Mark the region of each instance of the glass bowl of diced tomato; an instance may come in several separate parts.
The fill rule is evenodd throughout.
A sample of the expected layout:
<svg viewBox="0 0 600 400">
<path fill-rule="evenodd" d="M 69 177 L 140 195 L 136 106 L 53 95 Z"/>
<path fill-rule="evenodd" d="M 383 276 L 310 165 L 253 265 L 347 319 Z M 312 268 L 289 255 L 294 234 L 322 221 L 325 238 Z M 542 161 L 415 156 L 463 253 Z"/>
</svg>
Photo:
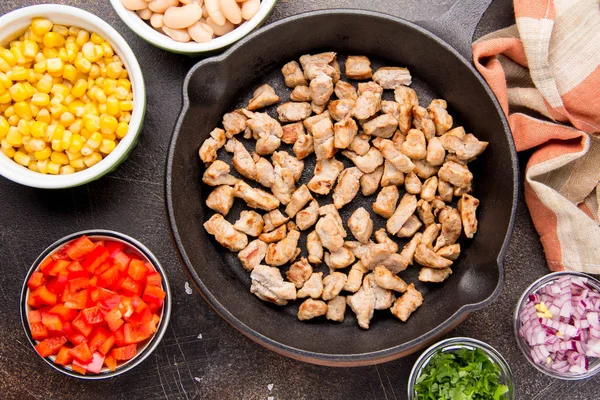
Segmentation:
<svg viewBox="0 0 600 400">
<path fill-rule="evenodd" d="M 166 274 L 157 259 L 143 244 L 128 236 L 117 232 L 104 230 L 93 230 L 71 234 L 52 244 L 36 259 L 26 277 L 21 296 L 21 314 L 24 329 L 30 342 L 40 356 L 53 368 L 70 376 L 86 379 L 105 379 L 128 371 L 145 360 L 158 345 L 167 328 L 171 307 L 171 297 Z"/>
</svg>

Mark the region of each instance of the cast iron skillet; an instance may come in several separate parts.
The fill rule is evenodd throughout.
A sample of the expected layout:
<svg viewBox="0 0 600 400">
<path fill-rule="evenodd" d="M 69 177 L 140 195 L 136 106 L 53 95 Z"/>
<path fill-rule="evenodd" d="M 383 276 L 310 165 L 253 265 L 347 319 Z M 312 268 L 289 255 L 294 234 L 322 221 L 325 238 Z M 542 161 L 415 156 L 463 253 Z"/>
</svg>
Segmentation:
<svg viewBox="0 0 600 400">
<path fill-rule="evenodd" d="M 516 204 L 518 169 L 514 147 L 507 124 L 493 94 L 471 65 L 445 42 L 417 25 L 383 14 L 354 10 L 331 10 L 307 13 L 276 22 L 243 39 L 222 55 L 200 61 L 189 73 L 184 84 L 184 105 L 170 145 L 167 167 L 166 192 L 169 219 L 177 247 L 184 262 L 203 296 L 219 314 L 241 332 L 262 345 L 292 358 L 323 365 L 348 366 L 375 364 L 404 356 L 430 343 L 465 319 L 469 312 L 485 307 L 497 297 L 503 282 L 503 261 L 506 247 L 511 235 Z M 288 93 L 279 70 L 283 64 L 302 55 L 326 50 L 337 51 L 343 61 L 348 54 L 368 55 L 374 62 L 375 67 L 383 65 L 408 66 L 413 74 L 413 85 L 425 105 L 435 96 L 447 99 L 456 122 L 490 143 L 486 152 L 470 166 L 474 173 L 475 194 L 482 201 L 478 213 L 480 227 L 474 241 L 462 242 L 463 250 L 454 267 L 454 275 L 441 285 L 416 284 L 425 297 L 423 306 L 405 323 L 398 322 L 387 310 L 376 312 L 369 331 L 359 329 L 353 314 L 348 308 L 344 323 L 337 324 L 326 321 L 299 322 L 296 317 L 299 302 L 283 307 L 271 306 L 249 293 L 250 279 L 235 256 L 220 246 L 201 226 L 213 213 L 203 205 L 212 188 L 202 185 L 201 179 L 204 168 L 197 154 L 198 148 L 214 127 L 219 125 L 224 113 L 246 104 L 252 89 L 267 81 L 281 94 Z M 340 212 L 344 221 L 360 205 L 370 210 L 376 195 L 365 198 L 360 195 Z M 236 220 L 243 205 L 239 199 L 227 218 L 232 222 Z M 400 275 L 408 281 L 416 282 L 417 268 L 410 268 Z M 314 167 L 314 160 L 305 162 L 304 183 L 309 179 Z M 384 220 L 375 215 L 376 229 L 384 224 Z M 338 156 L 349 166 L 344 156 Z M 304 241 L 298 247 L 305 248 Z"/>
</svg>

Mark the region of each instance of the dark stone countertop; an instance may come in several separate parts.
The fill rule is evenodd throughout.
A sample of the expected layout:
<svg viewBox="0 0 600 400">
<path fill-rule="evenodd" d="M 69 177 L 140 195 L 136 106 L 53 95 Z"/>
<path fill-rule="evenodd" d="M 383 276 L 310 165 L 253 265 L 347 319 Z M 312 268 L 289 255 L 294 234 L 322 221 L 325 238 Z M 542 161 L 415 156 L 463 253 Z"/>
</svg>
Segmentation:
<svg viewBox="0 0 600 400">
<path fill-rule="evenodd" d="M 148 97 L 148 107 L 143 134 L 135 151 L 117 170 L 100 180 L 78 188 L 58 191 L 46 191 L 27 188 L 0 178 L 0 252 L 2 256 L 0 281 L 0 398 L 13 399 L 106 399 L 110 398 L 143 399 L 187 399 L 200 398 L 225 399 L 405 399 L 409 372 L 418 354 L 377 366 L 337 369 L 306 364 L 286 358 L 263 348 L 241 335 L 215 314 L 196 291 L 189 295 L 186 288 L 191 282 L 178 258 L 169 233 L 164 204 L 164 170 L 167 148 L 181 103 L 181 84 L 186 73 L 196 60 L 157 49 L 140 39 L 122 23 L 107 1 L 57 0 L 57 3 L 74 5 L 90 11 L 106 20 L 122 34 L 136 53 L 146 78 Z M 37 255 L 52 242 L 69 233 L 90 228 L 114 229 L 133 236 L 148 246 L 158 257 L 167 270 L 173 294 L 173 311 L 168 331 L 157 350 L 136 369 L 112 380 L 87 382 L 65 376 L 49 368 L 35 353 L 24 336 L 19 315 L 19 295 L 26 272 Z M 541 374 L 526 362 L 517 347 L 512 330 L 512 314 L 517 298 L 532 281 L 548 272 L 540 243 L 521 195 L 514 234 L 506 259 L 506 282 L 500 298 L 485 309 L 475 313 L 448 336 L 469 336 L 488 342 L 503 354 L 513 369 L 519 400 L 592 399 L 600 385 L 600 377 L 578 382 L 559 381 Z M 434 19 L 448 10 L 456 0 L 280 0 L 268 22 L 305 11 L 326 8 L 360 8 L 390 13 L 413 21 Z M 508 0 L 495 0 L 487 11 L 476 31 L 475 37 L 513 23 L 512 3 Z M 8 0 L 0 2 L 0 15 L 20 7 L 43 2 L 31 0 Z M 526 161 L 526 155 L 521 155 L 521 165 Z"/>
</svg>

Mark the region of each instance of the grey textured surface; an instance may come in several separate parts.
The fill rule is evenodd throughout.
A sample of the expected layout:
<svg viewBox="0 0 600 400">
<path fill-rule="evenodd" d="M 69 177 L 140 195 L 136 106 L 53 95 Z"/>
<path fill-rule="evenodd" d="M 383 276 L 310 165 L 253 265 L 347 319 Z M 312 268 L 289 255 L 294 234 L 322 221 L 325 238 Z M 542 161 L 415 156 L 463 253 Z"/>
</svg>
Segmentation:
<svg viewBox="0 0 600 400">
<path fill-rule="evenodd" d="M 314 366 L 288 359 L 262 348 L 241 335 L 216 315 L 197 293 L 187 294 L 186 287 L 191 283 L 174 250 L 164 210 L 164 167 L 167 146 L 181 103 L 181 83 L 186 73 L 196 60 L 164 52 L 145 43 L 128 29 L 118 18 L 107 1 L 66 0 L 57 2 L 81 7 L 98 15 L 113 25 L 128 41 L 138 56 L 148 87 L 148 110 L 143 134 L 137 148 L 118 170 L 99 181 L 79 188 L 54 192 L 29 189 L 0 178 L 0 250 L 3 255 L 0 280 L 0 399 L 106 399 L 110 398 L 143 399 L 183 399 L 202 398 L 235 399 L 405 399 L 408 374 L 418 355 L 374 367 L 337 369 Z M 156 352 L 135 370 L 120 377 L 105 382 L 83 382 L 63 375 L 47 367 L 25 340 L 19 317 L 19 294 L 28 266 L 48 244 L 69 233 L 90 228 L 115 229 L 139 239 L 155 253 L 167 270 L 173 294 L 173 312 L 168 332 Z M 517 298 L 529 283 L 547 272 L 541 246 L 521 195 L 515 231 L 506 260 L 506 283 L 501 297 L 488 308 L 474 314 L 449 336 L 469 336 L 486 341 L 499 350 L 508 360 L 515 376 L 519 399 L 598 399 L 599 377 L 577 383 L 553 380 L 539 373 L 524 360 L 517 347 L 512 332 L 512 314 Z M 391 13 L 414 21 L 438 18 L 452 6 L 455 1 L 383 0 L 281 0 L 269 21 L 305 11 L 330 7 L 362 8 Z M 476 30 L 476 37 L 512 23 L 511 1 L 495 0 Z M 0 2 L 0 14 L 41 1 L 10 0 Z M 521 155 L 522 165 L 528 155 Z"/>
</svg>

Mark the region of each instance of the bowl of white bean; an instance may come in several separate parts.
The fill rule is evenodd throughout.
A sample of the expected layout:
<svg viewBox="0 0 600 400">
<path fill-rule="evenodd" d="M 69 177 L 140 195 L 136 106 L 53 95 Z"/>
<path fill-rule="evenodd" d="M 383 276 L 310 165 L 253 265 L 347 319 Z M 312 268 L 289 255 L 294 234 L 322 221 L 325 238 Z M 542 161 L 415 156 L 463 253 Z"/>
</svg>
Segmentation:
<svg viewBox="0 0 600 400">
<path fill-rule="evenodd" d="M 278 0 L 110 0 L 113 7 L 119 16 L 132 31 L 151 44 L 170 52 L 193 55 L 211 52 L 225 48 L 239 40 L 263 23 Z"/>
</svg>

